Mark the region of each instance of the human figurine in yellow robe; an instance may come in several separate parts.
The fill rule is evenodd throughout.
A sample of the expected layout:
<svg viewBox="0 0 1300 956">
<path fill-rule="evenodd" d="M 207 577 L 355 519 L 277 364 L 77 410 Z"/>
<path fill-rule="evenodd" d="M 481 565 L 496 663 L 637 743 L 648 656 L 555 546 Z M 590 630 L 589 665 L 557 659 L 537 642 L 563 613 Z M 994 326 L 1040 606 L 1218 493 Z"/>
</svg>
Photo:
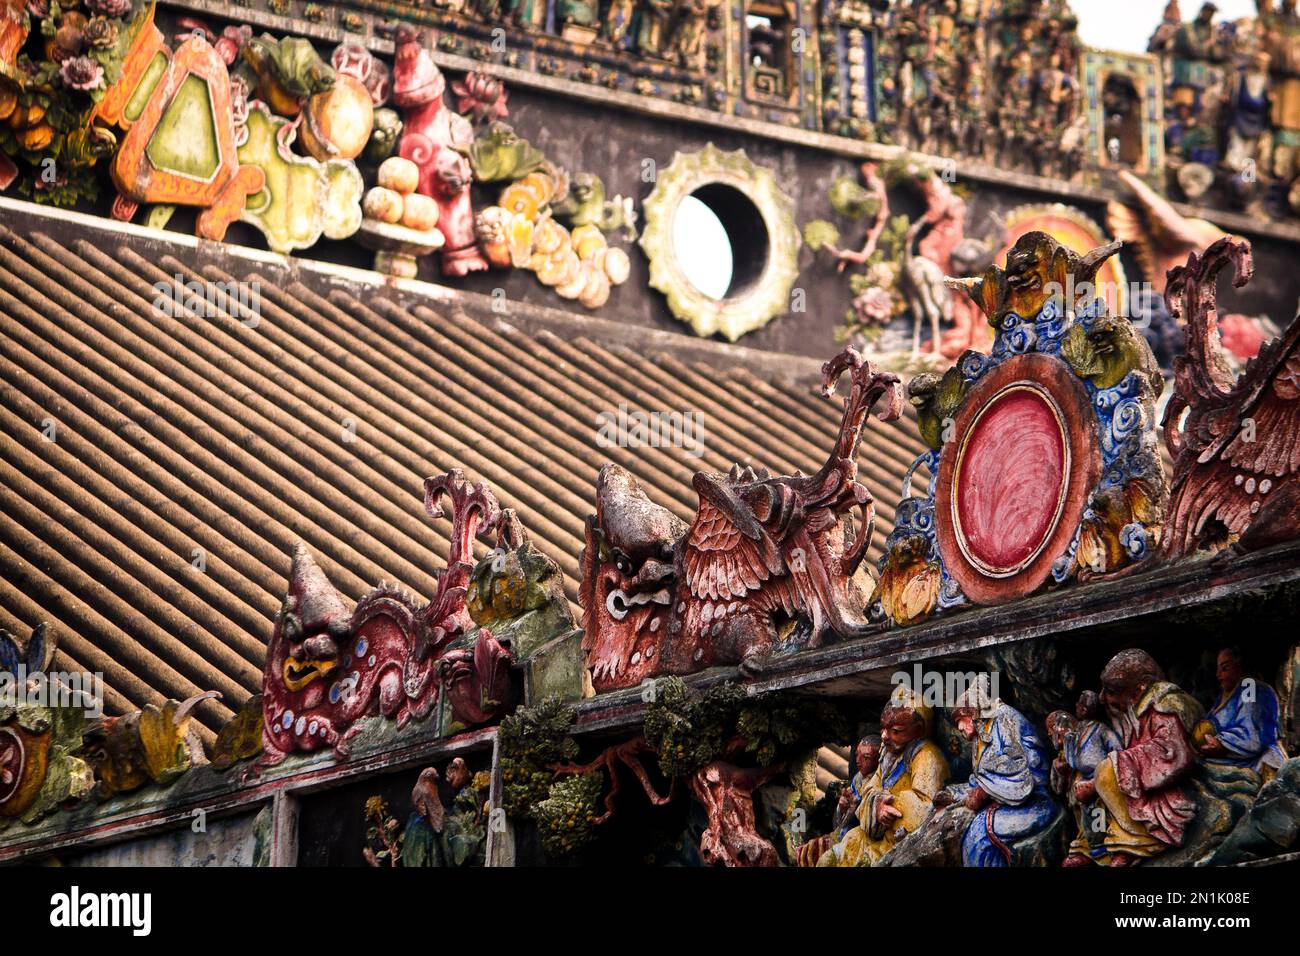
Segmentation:
<svg viewBox="0 0 1300 956">
<path fill-rule="evenodd" d="M 919 827 L 932 812 L 933 797 L 946 785 L 950 770 L 940 748 L 929 738 L 932 728 L 933 710 L 921 703 L 919 694 L 899 686 L 883 711 L 881 721 L 882 750 L 879 765 L 866 784 L 856 813 L 858 824 L 820 858 L 817 866 L 871 866 L 881 859 L 901 838 Z"/>
</svg>

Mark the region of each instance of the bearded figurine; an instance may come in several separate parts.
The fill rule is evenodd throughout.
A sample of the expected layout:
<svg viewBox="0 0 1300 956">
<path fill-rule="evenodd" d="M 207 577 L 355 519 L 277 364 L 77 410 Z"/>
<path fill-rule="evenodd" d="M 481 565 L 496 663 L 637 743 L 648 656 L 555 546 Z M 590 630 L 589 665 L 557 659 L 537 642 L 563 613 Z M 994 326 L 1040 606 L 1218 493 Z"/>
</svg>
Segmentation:
<svg viewBox="0 0 1300 956">
<path fill-rule="evenodd" d="M 862 796 L 855 813 L 858 823 L 817 861 L 819 866 L 871 866 L 883 857 L 901 839 L 918 828 L 932 814 L 934 797 L 942 791 L 949 777 L 950 770 L 941 750 L 930 738 L 932 709 L 922 705 L 918 694 L 899 686 L 881 715 L 881 754 L 875 770 L 862 788 Z"/>
<path fill-rule="evenodd" d="M 1165 680 L 1158 664 L 1146 651 L 1130 648 L 1115 655 L 1102 672 L 1102 701 L 1121 738 L 1122 748 L 1114 751 L 1098 768 L 1093 781 L 1076 784 L 1076 795 L 1081 802 L 1099 799 L 1107 811 L 1104 844 L 1110 866 L 1127 866 L 1183 845 L 1185 833 L 1196 812 L 1196 800 L 1187 786 L 1198 761 L 1192 734 L 1203 712 L 1199 704 L 1181 689 Z"/>
<path fill-rule="evenodd" d="M 960 734 L 973 744 L 972 773 L 967 783 L 945 791 L 936 798 L 936 806 L 962 801 L 974 814 L 961 839 L 962 865 L 970 867 L 1006 867 L 1019 863 L 1017 846 L 1030 843 L 1049 829 L 1060 813 L 1049 792 L 1050 758 L 1037 729 L 1025 716 L 1001 700 L 991 696 L 987 675 L 983 675 L 957 699 L 950 715 Z"/>
<path fill-rule="evenodd" d="M 464 153 L 473 143 L 473 131 L 470 122 L 445 104 L 446 81 L 427 51 L 422 47 L 414 30 L 404 27 L 399 29 L 393 75 L 392 101 L 405 111 L 403 132 L 398 144 L 398 154 L 416 163 L 420 170 L 417 191 L 436 200 L 439 210 L 438 227 L 446 239 L 441 252 L 441 273 L 448 277 L 461 277 L 471 272 L 487 270 L 489 265 L 477 243 L 470 189 L 473 176 L 470 164 Z"/>
</svg>

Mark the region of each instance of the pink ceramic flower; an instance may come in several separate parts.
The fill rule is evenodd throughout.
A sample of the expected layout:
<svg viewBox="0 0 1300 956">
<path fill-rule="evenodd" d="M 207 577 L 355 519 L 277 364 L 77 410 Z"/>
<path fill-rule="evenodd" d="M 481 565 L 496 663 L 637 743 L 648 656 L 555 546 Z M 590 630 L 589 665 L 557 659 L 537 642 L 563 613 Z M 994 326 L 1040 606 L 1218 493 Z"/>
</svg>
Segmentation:
<svg viewBox="0 0 1300 956">
<path fill-rule="evenodd" d="M 892 314 L 893 304 L 892 298 L 886 290 L 878 287 L 873 287 L 865 290 L 853 300 L 853 306 L 859 322 L 865 325 L 884 325 L 888 323 Z"/>
<path fill-rule="evenodd" d="M 103 81 L 103 69 L 95 60 L 85 56 L 67 58 L 60 67 L 60 76 L 64 85 L 72 89 L 87 91 L 98 88 Z"/>
<path fill-rule="evenodd" d="M 126 16 L 132 10 L 132 0 L 85 0 L 86 9 L 93 14 L 118 18 Z"/>
<path fill-rule="evenodd" d="M 117 21 L 101 16 L 95 16 L 88 21 L 83 32 L 84 39 L 93 48 L 105 49 L 116 45 L 119 38 L 119 27 Z"/>
<path fill-rule="evenodd" d="M 461 81 L 453 82 L 452 88 L 458 98 L 457 109 L 462 115 L 472 115 L 475 121 L 491 121 L 509 116 L 506 104 L 506 90 L 502 81 L 483 73 L 471 72 Z"/>
</svg>

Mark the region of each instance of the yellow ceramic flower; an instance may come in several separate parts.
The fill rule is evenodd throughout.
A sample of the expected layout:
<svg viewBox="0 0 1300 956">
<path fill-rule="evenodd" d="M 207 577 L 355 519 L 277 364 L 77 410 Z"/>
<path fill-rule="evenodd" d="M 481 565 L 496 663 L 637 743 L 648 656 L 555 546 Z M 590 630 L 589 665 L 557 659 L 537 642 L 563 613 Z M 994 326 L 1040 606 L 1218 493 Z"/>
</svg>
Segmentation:
<svg viewBox="0 0 1300 956">
<path fill-rule="evenodd" d="M 535 228 L 533 222 L 525 216 L 510 212 L 507 208 L 507 214 L 511 216 L 508 223 L 507 232 L 511 262 L 517 268 L 525 268 L 528 264 L 530 255 L 532 251 Z"/>
<path fill-rule="evenodd" d="M 544 196 L 534 183 L 530 183 L 525 180 L 520 180 L 505 188 L 501 193 L 499 204 L 507 210 L 532 222 L 537 221 L 545 201 Z"/>
<path fill-rule="evenodd" d="M 585 289 L 589 267 L 583 264 L 574 252 L 569 252 L 567 262 L 568 268 L 565 274 L 555 286 L 556 293 L 563 298 L 571 300 L 578 299 Z"/>
<path fill-rule="evenodd" d="M 576 227 L 573 231 L 571 237 L 573 247 L 581 259 L 585 261 L 591 260 L 599 252 L 607 248 L 607 243 L 603 234 L 595 225 L 587 224 Z"/>
<path fill-rule="evenodd" d="M 605 272 L 611 284 L 615 286 L 620 285 L 628 279 L 630 272 L 630 259 L 626 251 L 619 247 L 611 247 L 606 250 L 602 264 Z"/>
<path fill-rule="evenodd" d="M 570 244 L 570 237 L 565 227 L 549 217 L 541 220 L 537 225 L 533 245 L 534 252 L 548 257 L 556 253 Z"/>
<path fill-rule="evenodd" d="M 583 289 L 578 298 L 579 303 L 589 309 L 596 309 L 601 307 L 608 301 L 611 291 L 609 279 L 603 270 L 597 266 L 589 263 L 586 267 L 587 274 Z"/>
<path fill-rule="evenodd" d="M 551 175 L 541 170 L 536 170 L 517 182 L 531 189 L 538 196 L 539 202 L 543 206 L 550 202 L 555 195 L 556 185 Z"/>
</svg>

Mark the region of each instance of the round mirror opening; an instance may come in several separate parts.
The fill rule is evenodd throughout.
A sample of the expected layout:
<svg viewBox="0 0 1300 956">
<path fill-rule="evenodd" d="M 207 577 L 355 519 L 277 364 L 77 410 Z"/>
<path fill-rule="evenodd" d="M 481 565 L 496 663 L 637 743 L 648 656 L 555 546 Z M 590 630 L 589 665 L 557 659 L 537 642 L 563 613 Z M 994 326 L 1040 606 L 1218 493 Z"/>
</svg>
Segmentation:
<svg viewBox="0 0 1300 956">
<path fill-rule="evenodd" d="M 719 183 L 704 186 L 682 199 L 674 213 L 673 244 L 678 267 L 687 279 L 699 292 L 716 301 L 740 295 L 762 276 L 768 256 L 768 236 L 761 213 L 751 200 L 734 187 Z"/>
</svg>

